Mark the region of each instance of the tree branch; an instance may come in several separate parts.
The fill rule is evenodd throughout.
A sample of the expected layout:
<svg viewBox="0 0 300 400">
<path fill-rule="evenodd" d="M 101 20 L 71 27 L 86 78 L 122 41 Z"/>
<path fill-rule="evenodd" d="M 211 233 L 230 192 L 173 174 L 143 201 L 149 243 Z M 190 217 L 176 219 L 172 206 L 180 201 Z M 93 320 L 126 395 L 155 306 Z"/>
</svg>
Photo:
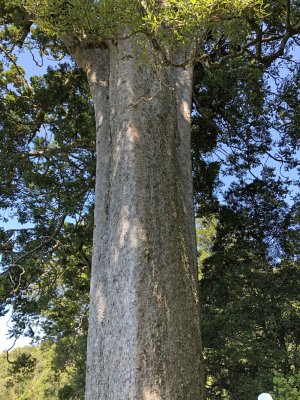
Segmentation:
<svg viewBox="0 0 300 400">
<path fill-rule="evenodd" d="M 28 88 L 32 93 L 34 92 L 32 87 L 26 78 L 24 74 L 21 70 L 19 66 L 17 64 L 13 56 L 4 46 L 0 45 L 0 51 L 2 51 L 12 64 L 13 64 L 20 75 L 23 81 Z"/>
<path fill-rule="evenodd" d="M 9 269 L 3 272 L 2 275 L 9 273 L 12 267 L 19 266 L 21 265 L 19 263 L 33 254 L 37 252 L 52 241 L 60 231 L 64 223 L 65 219 L 67 216 L 67 211 L 65 211 L 61 217 L 54 231 L 51 236 L 48 236 L 46 240 L 42 241 L 42 243 L 18 258 L 15 262 L 10 265 Z"/>
</svg>

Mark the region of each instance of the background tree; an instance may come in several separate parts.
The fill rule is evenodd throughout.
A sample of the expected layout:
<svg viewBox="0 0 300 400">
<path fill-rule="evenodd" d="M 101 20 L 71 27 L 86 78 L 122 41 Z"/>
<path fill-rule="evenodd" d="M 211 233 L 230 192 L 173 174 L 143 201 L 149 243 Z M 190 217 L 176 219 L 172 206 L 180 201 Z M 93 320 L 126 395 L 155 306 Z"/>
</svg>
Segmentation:
<svg viewBox="0 0 300 400">
<path fill-rule="evenodd" d="M 62 400 L 67 399 L 72 399 L 76 400 L 82 398 L 84 387 L 79 388 L 74 377 L 75 364 L 70 364 L 66 365 L 62 368 L 57 362 L 56 353 L 60 352 L 56 345 L 44 342 L 40 347 L 32 346 L 13 350 L 10 355 L 11 359 L 10 364 L 6 363 L 6 353 L 1 354 L 1 366 L 2 364 L 0 379 L 0 399 L 25 400 L 29 399 L 41 400 L 46 398 L 50 400 L 58 399 Z"/>
<path fill-rule="evenodd" d="M 208 398 L 214 399 L 223 397 L 232 399 L 257 397 L 264 389 L 273 390 L 276 374 L 282 374 L 286 379 L 297 376 L 299 368 L 299 316 L 297 310 L 299 306 L 298 292 L 299 280 L 299 204 L 290 207 L 284 202 L 282 182 L 276 181 L 268 171 L 262 180 L 257 179 L 245 186 L 235 185 L 226 195 L 227 205 L 220 210 L 218 230 L 211 256 L 205 260 L 201 284 L 203 296 L 203 332 L 208 374 L 209 392 Z"/>
<path fill-rule="evenodd" d="M 299 338 L 296 332 L 299 325 L 297 314 L 298 302 L 296 293 L 299 285 L 299 208 L 298 199 L 291 194 L 299 185 L 299 161 L 297 152 L 299 144 L 298 119 L 299 110 L 296 104 L 299 94 L 298 77 L 298 65 L 292 54 L 295 47 L 291 46 L 291 53 L 266 69 L 260 64 L 253 63 L 252 58 L 228 60 L 214 76 L 207 72 L 194 93 L 195 109 L 193 139 L 193 155 L 197 209 L 200 216 L 205 215 L 204 231 L 208 234 L 208 242 L 204 250 L 200 247 L 200 258 L 204 258 L 201 274 L 201 282 L 204 350 L 206 363 L 208 398 L 251 399 L 263 391 L 271 391 L 275 398 L 299 397 L 298 359 L 299 355 Z M 220 197 L 222 179 L 228 184 L 228 176 L 236 181 Z M 230 44 L 223 38 L 218 52 L 210 53 L 217 57 L 221 57 L 220 51 L 228 51 Z"/>
</svg>

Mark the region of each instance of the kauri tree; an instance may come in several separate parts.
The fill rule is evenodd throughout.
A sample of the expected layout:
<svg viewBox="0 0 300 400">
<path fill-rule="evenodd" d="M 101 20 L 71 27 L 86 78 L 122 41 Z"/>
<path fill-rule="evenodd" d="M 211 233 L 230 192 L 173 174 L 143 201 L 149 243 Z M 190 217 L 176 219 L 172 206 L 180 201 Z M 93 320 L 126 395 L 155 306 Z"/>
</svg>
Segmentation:
<svg viewBox="0 0 300 400">
<path fill-rule="evenodd" d="M 55 107 L 58 98 L 45 99 L 42 85 L 34 92 L 34 80 L 29 84 L 16 63 L 8 42 L 21 45 L 31 29 L 33 39 L 39 41 L 42 49 L 48 48 L 56 58 L 63 52 L 70 54 L 87 75 L 96 115 L 96 153 L 94 238 L 91 283 L 86 393 L 86 399 L 202 399 L 203 395 L 197 268 L 191 164 L 190 120 L 193 89 L 207 72 L 228 59 L 235 59 L 245 54 L 264 69 L 282 54 L 289 40 L 299 33 L 298 4 L 278 2 L 278 10 L 257 1 L 101 1 L 29 1 L 1 3 L 4 42 L 2 49 L 12 66 L 6 74 L 7 106 L 13 107 L 5 126 L 9 133 L 20 117 L 15 115 L 20 106 L 27 108 L 22 134 L 5 138 L 13 150 L 26 145 L 29 156 L 23 159 L 25 174 L 21 180 L 33 183 L 24 189 L 24 198 L 29 193 L 33 199 L 40 180 L 45 180 L 49 188 L 56 187 L 57 197 L 46 190 L 39 194 L 49 207 L 34 210 L 33 218 L 37 221 L 46 217 L 47 225 L 39 224 L 40 232 L 34 233 L 45 239 L 40 243 L 31 241 L 25 252 L 12 261 L 5 273 L 6 279 L 13 282 L 15 293 L 23 307 L 26 284 L 23 279 L 25 265 L 30 284 L 30 270 L 41 265 L 40 260 L 26 262 L 29 256 L 45 250 L 43 262 L 65 264 L 65 254 L 59 254 L 59 234 L 65 229 L 65 246 L 76 246 L 76 257 L 71 262 L 81 264 L 86 255 L 85 233 L 92 227 L 74 210 L 69 213 L 79 218 L 77 243 L 72 242 L 73 229 L 65 223 L 69 211 L 79 203 L 86 205 L 85 216 L 89 213 L 87 189 L 93 186 L 93 172 L 89 170 L 93 156 L 84 146 L 91 147 L 93 140 L 88 140 L 84 128 L 90 135 L 92 130 L 85 122 L 91 108 L 81 105 L 83 111 L 74 122 L 63 116 L 63 101 L 60 110 Z M 66 65 L 59 71 L 52 71 L 64 78 L 62 93 L 53 88 L 60 98 L 67 94 L 73 105 L 79 106 L 80 84 L 77 80 L 82 72 L 70 73 Z M 35 122 L 40 127 L 43 123 L 52 125 L 57 142 L 51 146 L 42 138 L 28 136 Z M 14 192 L 16 168 L 22 170 L 7 153 L 7 196 Z M 60 135 L 59 125 L 76 133 L 76 137 L 66 139 Z M 60 157 L 59 142 L 73 150 L 71 156 Z M 65 197 L 59 192 L 71 170 L 74 180 L 68 182 Z M 39 156 L 49 161 L 46 172 L 40 173 Z M 9 79 L 13 79 L 18 74 L 17 91 L 9 91 Z M 33 108 L 26 100 L 32 93 L 40 108 Z M 31 300 L 28 305 L 27 316 L 36 311 Z M 77 143 L 80 163 L 74 162 Z M 200 112 L 201 105 L 195 96 L 194 103 Z M 55 254 L 56 260 L 47 260 L 47 254 Z M 20 247 L 28 238 L 20 237 Z M 71 94 L 70 86 L 79 91 Z M 59 112 L 59 121 L 52 117 Z M 29 165 L 39 173 L 30 172 Z M 16 96 L 19 88 L 23 96 Z M 43 277 L 51 280 L 51 273 Z"/>
</svg>

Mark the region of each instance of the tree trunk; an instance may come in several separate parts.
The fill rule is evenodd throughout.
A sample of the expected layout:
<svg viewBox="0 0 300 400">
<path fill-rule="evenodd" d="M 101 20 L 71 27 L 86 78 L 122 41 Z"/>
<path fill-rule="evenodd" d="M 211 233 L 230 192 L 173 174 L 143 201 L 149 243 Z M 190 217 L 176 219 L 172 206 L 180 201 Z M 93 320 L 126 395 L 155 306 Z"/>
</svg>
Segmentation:
<svg viewBox="0 0 300 400">
<path fill-rule="evenodd" d="M 192 191 L 190 140 L 190 112 L 192 77 L 191 68 L 155 67 L 151 61 L 143 61 L 133 40 L 129 39 L 110 44 L 108 48 L 102 48 L 78 51 L 74 56 L 87 73 L 94 101 L 97 129 L 97 159 L 94 246 L 91 287 L 87 366 L 86 400 L 202 400 L 201 350 L 196 253 Z"/>
</svg>

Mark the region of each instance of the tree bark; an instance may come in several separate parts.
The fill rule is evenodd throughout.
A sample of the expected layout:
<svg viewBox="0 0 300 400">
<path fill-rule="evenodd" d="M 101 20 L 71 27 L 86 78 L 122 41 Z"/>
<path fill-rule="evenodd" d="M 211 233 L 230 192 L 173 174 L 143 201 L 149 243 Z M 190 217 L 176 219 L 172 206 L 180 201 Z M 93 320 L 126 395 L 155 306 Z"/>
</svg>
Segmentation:
<svg viewBox="0 0 300 400">
<path fill-rule="evenodd" d="M 91 284 L 87 366 L 86 400 L 201 400 L 202 396 L 201 348 L 195 235 L 193 207 L 190 141 L 190 112 L 192 85 L 192 67 L 180 68 L 164 65 L 159 68 L 150 61 L 142 60 L 134 39 L 127 39 L 110 43 L 108 47 L 76 51 L 74 56 L 87 73 L 94 101 L 97 130 L 97 157 L 94 247 Z M 154 60 L 150 50 L 149 59 Z"/>
</svg>

